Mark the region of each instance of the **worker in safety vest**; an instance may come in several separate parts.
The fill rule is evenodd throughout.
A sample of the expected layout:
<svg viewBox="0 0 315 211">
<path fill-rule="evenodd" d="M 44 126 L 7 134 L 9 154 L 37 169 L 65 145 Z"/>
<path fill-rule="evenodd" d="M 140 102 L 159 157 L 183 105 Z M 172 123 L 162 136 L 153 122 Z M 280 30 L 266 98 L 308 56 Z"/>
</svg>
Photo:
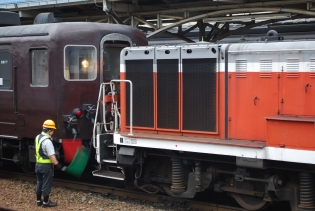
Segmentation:
<svg viewBox="0 0 315 211">
<path fill-rule="evenodd" d="M 37 177 L 37 184 L 35 192 L 37 196 L 37 205 L 39 206 L 43 205 L 43 207 L 52 207 L 57 206 L 57 203 L 49 200 L 49 196 L 51 191 L 52 184 L 54 172 L 54 167 L 59 170 L 65 171 L 67 167 L 59 163 L 55 155 L 55 150 L 52 142 L 51 137 L 55 129 L 56 129 L 54 121 L 50 120 L 46 120 L 43 124 L 43 128 L 42 133 L 37 136 L 35 140 L 36 158 L 35 172 Z M 43 195 L 44 199 L 42 202 L 42 196 Z"/>
</svg>

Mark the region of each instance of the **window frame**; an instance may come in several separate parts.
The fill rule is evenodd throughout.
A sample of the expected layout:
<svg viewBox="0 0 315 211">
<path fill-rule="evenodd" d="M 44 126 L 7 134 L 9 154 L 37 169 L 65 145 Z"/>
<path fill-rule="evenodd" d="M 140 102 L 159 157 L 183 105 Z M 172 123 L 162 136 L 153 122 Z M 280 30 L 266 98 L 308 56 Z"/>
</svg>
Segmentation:
<svg viewBox="0 0 315 211">
<path fill-rule="evenodd" d="M 49 49 L 46 47 L 40 47 L 38 48 L 31 48 L 29 49 L 30 55 L 30 84 L 31 87 L 49 87 L 50 77 L 50 59 L 49 54 L 50 56 Z M 32 53 L 33 51 L 37 51 L 38 50 L 46 50 L 48 54 L 47 59 L 48 57 L 47 67 L 48 65 L 48 84 L 46 85 L 36 85 L 32 84 L 33 65 L 32 58 Z"/>
<path fill-rule="evenodd" d="M 11 83 L 9 87 L 2 87 L 1 86 L 0 91 L 13 91 L 13 83 L 14 85 L 13 76 L 14 72 L 13 67 L 13 55 L 11 50 L 9 49 L 0 49 L 0 51 L 5 51 L 9 53 L 10 54 L 11 66 L 10 70 L 11 72 Z M 2 79 L 3 83 L 4 83 L 3 77 Z"/>
<path fill-rule="evenodd" d="M 95 81 L 97 78 L 97 63 L 98 65 L 97 58 L 97 48 L 93 45 L 82 45 L 68 44 L 70 45 L 65 45 L 63 52 L 64 63 L 63 66 L 63 75 L 65 80 L 68 81 L 72 82 L 77 81 Z M 66 71 L 65 72 L 66 68 L 66 48 L 69 47 L 93 47 L 95 51 L 95 60 L 94 64 L 96 68 L 95 69 L 95 78 L 91 79 L 67 79 L 66 77 L 66 73 L 65 75 Z"/>
</svg>

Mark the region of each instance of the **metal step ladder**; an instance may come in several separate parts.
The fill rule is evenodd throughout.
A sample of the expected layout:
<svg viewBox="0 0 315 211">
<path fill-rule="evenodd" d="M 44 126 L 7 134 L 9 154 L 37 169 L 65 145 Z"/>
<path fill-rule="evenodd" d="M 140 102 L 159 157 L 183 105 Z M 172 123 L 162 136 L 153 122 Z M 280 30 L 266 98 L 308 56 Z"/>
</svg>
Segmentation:
<svg viewBox="0 0 315 211">
<path fill-rule="evenodd" d="M 112 137 L 112 133 L 106 133 L 104 134 L 97 134 L 97 145 L 96 152 L 97 160 L 99 164 L 99 169 L 92 172 L 93 176 L 103 177 L 106 178 L 118 180 L 124 180 L 125 178 L 124 174 L 121 167 L 117 164 L 116 151 L 116 145 L 112 144 L 106 145 L 106 142 L 111 142 Z"/>
<path fill-rule="evenodd" d="M 127 80 L 112 80 L 110 83 L 101 83 L 98 99 L 98 103 L 96 111 L 96 117 L 94 122 L 93 133 L 93 145 L 96 150 L 96 158 L 99 165 L 99 169 L 92 172 L 93 176 L 95 176 L 118 180 L 124 180 L 125 178 L 123 168 L 118 165 L 116 156 L 117 148 L 116 144 L 113 143 L 113 134 L 118 132 L 120 125 L 120 114 L 117 102 L 115 96 L 116 95 L 114 82 L 126 82 L 130 83 L 130 96 L 132 96 L 132 85 L 131 81 Z M 106 112 L 108 112 L 108 106 L 110 106 L 110 112 L 113 117 L 114 121 L 110 122 L 106 122 Z M 132 112 L 130 112 L 130 133 L 132 133 Z M 130 111 L 132 111 L 132 97 L 130 97 Z M 99 113 L 100 113 L 101 118 L 97 118 Z"/>
</svg>

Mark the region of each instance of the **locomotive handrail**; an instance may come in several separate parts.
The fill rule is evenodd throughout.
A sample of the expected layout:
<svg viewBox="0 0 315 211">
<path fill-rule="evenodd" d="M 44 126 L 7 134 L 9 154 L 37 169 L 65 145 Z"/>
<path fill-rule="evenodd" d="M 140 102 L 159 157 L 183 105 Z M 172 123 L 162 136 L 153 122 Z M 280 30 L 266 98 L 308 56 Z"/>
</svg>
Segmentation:
<svg viewBox="0 0 315 211">
<path fill-rule="evenodd" d="M 93 147 L 96 148 L 97 148 L 96 146 L 95 137 L 95 133 L 97 122 L 98 113 L 100 100 L 102 92 L 103 86 L 108 85 L 110 85 L 110 83 L 102 83 L 100 86 L 99 94 L 97 102 L 96 115 L 95 113 L 96 121 L 94 121 L 93 130 Z"/>
<path fill-rule="evenodd" d="M 104 96 L 106 92 L 105 85 L 102 87 L 103 91 L 103 95 L 102 93 L 103 99 L 103 107 L 102 105 L 103 111 L 103 117 L 102 122 L 104 126 L 104 129 L 106 133 L 108 132 L 107 129 L 106 119 L 105 115 L 106 111 L 105 109 L 106 107 L 104 105 L 105 101 L 104 103 Z M 106 83 L 106 85 L 110 85 L 110 83 Z M 111 91 L 110 94 L 112 91 L 111 89 Z"/>
<path fill-rule="evenodd" d="M 99 94 L 97 104 L 96 113 L 96 117 L 97 119 L 99 109 L 99 105 L 101 101 L 102 93 L 103 93 L 102 91 L 106 85 L 110 85 L 111 89 L 113 88 L 114 82 L 125 82 L 130 83 L 130 131 L 129 135 L 133 135 L 132 132 L 133 117 L 132 113 L 133 105 L 133 99 L 132 95 L 133 91 L 133 86 L 131 81 L 129 80 L 121 80 L 117 79 L 115 80 L 111 80 L 111 81 L 106 83 L 102 83 L 100 86 Z M 96 139 L 95 132 L 97 123 L 98 125 L 97 121 L 94 121 L 93 132 L 93 147 L 96 148 L 97 148 L 96 143 Z M 117 125 L 117 121 L 116 121 L 115 122 L 114 131 L 115 133 L 116 131 Z M 115 108 L 115 121 L 117 117 L 116 118 L 116 113 L 118 113 L 118 109 L 117 111 Z M 106 125 L 104 125 L 105 127 L 105 131 L 106 129 Z M 119 113 L 118 115 L 120 116 Z"/>
<path fill-rule="evenodd" d="M 111 80 L 110 82 L 112 86 L 113 82 L 123 82 L 130 83 L 130 131 L 128 135 L 133 135 L 132 131 L 133 117 L 132 112 L 133 114 L 132 110 L 133 112 L 133 96 L 132 98 L 133 94 L 132 96 L 133 90 L 133 85 L 131 81 L 129 80 L 125 80 L 113 79 L 115 80 Z M 116 127 L 117 121 L 115 121 L 115 133 L 116 131 Z"/>
<path fill-rule="evenodd" d="M 117 107 L 117 102 L 115 102 L 115 96 L 114 98 L 115 92 L 112 90 L 115 90 L 115 85 L 114 83 L 110 83 L 110 86 L 112 94 L 111 95 L 113 104 L 112 102 L 112 112 L 114 112 L 115 119 L 114 120 L 114 133 L 116 133 L 117 125 L 117 116 L 118 114 L 119 122 L 119 129 L 121 125 L 121 123 L 120 125 L 121 119 L 121 117 L 119 111 Z M 104 117 L 105 119 L 105 116 Z"/>
</svg>

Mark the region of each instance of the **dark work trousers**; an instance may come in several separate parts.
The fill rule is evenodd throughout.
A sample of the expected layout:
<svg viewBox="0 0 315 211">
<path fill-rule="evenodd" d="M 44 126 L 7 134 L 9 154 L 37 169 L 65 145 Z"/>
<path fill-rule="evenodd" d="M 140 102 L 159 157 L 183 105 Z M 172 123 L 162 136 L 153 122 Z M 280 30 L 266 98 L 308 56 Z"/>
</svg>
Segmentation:
<svg viewBox="0 0 315 211">
<path fill-rule="evenodd" d="M 37 178 L 37 184 L 35 192 L 37 195 L 41 195 L 41 193 L 44 197 L 49 195 L 51 191 L 52 184 L 54 172 L 54 169 L 52 164 L 42 164 L 36 163 L 35 167 L 35 171 Z"/>
</svg>

